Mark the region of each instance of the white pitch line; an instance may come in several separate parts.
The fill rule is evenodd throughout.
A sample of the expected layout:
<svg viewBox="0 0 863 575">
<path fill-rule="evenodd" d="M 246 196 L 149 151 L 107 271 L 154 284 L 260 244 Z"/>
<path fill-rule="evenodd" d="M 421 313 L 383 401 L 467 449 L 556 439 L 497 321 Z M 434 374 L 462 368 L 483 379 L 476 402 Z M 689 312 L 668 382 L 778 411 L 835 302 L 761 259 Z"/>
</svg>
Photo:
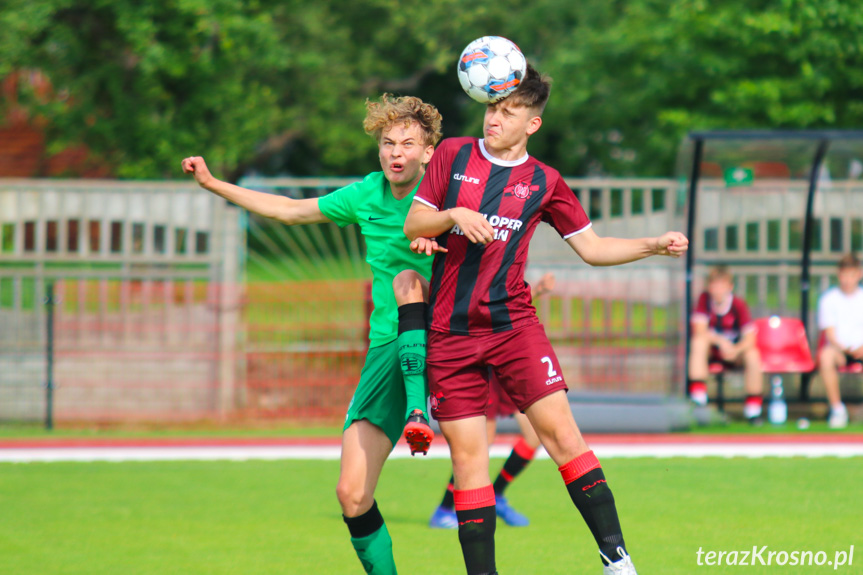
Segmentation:
<svg viewBox="0 0 863 575">
<path fill-rule="evenodd" d="M 687 444 L 683 445 L 665 444 L 641 445 L 609 444 L 592 446 L 598 457 L 612 458 L 619 457 L 654 457 L 658 458 L 677 457 L 697 458 L 702 457 L 744 457 L 751 458 L 774 457 L 805 457 L 809 458 L 826 457 L 856 457 L 863 456 L 863 445 L 842 443 L 828 444 L 809 443 L 791 444 L 751 443 L 753 444 Z"/>
<path fill-rule="evenodd" d="M 0 462 L 74 462 L 103 461 L 115 462 L 130 461 L 205 461 L 228 460 L 234 461 L 257 460 L 339 460 L 341 448 L 337 446 L 191 446 L 163 447 L 102 447 L 0 448 Z M 747 457 L 751 458 L 772 457 L 863 457 L 863 444 L 833 443 L 759 443 L 657 444 L 594 443 L 593 448 L 599 458 L 653 457 L 657 458 L 680 457 L 694 458 L 705 457 Z M 435 445 L 427 457 L 433 459 L 449 459 L 449 449 L 444 445 Z M 511 450 L 511 445 L 493 445 L 490 453 L 492 457 L 507 457 Z M 408 446 L 398 445 L 390 458 L 410 458 Z M 535 458 L 548 458 L 547 452 L 539 449 Z"/>
</svg>

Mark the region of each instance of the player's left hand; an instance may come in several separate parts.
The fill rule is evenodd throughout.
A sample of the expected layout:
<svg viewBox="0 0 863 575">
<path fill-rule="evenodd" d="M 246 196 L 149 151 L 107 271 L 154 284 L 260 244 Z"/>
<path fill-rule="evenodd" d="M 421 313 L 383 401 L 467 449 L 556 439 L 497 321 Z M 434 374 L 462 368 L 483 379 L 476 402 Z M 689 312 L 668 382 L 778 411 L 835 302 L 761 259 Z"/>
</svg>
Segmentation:
<svg viewBox="0 0 863 575">
<path fill-rule="evenodd" d="M 548 272 L 542 276 L 533 287 L 533 296 L 538 297 L 550 292 L 554 289 L 556 282 L 555 276 L 552 272 Z"/>
<path fill-rule="evenodd" d="M 422 237 L 418 237 L 410 243 L 410 248 L 412 252 L 419 254 L 424 254 L 428 256 L 432 256 L 436 253 L 445 253 L 449 250 L 440 246 L 439 245 L 436 240 Z"/>
<path fill-rule="evenodd" d="M 657 239 L 657 250 L 655 254 L 673 257 L 679 257 L 687 251 L 689 242 L 685 235 L 679 232 L 667 232 Z"/>
<path fill-rule="evenodd" d="M 213 177 L 208 168 L 204 158 L 199 156 L 195 157 L 188 157 L 182 160 L 181 165 L 182 169 L 185 174 L 192 174 L 199 185 L 206 188 L 208 183 L 213 179 Z"/>
</svg>

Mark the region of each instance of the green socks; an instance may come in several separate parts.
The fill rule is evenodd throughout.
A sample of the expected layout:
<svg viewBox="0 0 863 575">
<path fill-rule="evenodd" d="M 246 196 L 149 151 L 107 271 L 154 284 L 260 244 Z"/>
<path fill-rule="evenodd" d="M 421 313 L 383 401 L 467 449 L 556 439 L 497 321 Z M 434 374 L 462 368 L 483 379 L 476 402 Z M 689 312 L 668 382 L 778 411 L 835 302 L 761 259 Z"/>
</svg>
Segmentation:
<svg viewBox="0 0 863 575">
<path fill-rule="evenodd" d="M 399 316 L 398 335 L 397 343 L 399 359 L 404 379 L 407 403 L 406 419 L 417 408 L 427 415 L 427 402 L 428 390 L 425 370 L 426 364 L 426 342 L 427 338 L 425 322 L 425 316 L 427 304 L 421 302 L 402 305 L 398 309 Z"/>
<path fill-rule="evenodd" d="M 374 533 L 365 537 L 357 538 L 351 537 L 351 542 L 367 574 L 380 575 L 397 575 L 392 548 L 392 541 L 385 524 Z"/>
<path fill-rule="evenodd" d="M 397 575 L 392 549 L 392 541 L 375 501 L 369 511 L 357 517 L 349 518 L 344 516 L 344 520 L 347 525 L 351 534 L 351 542 L 366 573 L 373 575 Z"/>
</svg>

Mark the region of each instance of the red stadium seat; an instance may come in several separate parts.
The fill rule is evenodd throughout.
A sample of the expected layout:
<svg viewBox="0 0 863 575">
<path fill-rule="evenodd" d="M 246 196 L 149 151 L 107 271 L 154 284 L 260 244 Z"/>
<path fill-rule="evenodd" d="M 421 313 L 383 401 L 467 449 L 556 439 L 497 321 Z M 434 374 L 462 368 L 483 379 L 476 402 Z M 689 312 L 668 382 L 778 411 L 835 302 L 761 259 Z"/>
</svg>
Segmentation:
<svg viewBox="0 0 863 575">
<path fill-rule="evenodd" d="M 816 366 L 811 353 L 805 328 L 801 320 L 787 317 L 772 316 L 768 318 L 758 318 L 754 323 L 757 330 L 756 339 L 756 345 L 760 351 L 763 373 L 773 375 L 771 386 L 777 382 L 781 391 L 783 374 L 801 374 L 801 398 L 805 396 L 805 391 L 808 385 L 807 375 L 815 370 Z"/>
<path fill-rule="evenodd" d="M 763 373 L 774 374 L 797 373 L 809 373 L 815 369 L 815 362 L 813 361 L 805 329 L 801 320 L 794 318 L 772 316 L 768 318 L 760 318 L 755 320 L 754 324 L 757 330 L 756 343 L 761 355 Z"/>
<path fill-rule="evenodd" d="M 840 373 L 854 374 L 858 374 L 863 373 L 863 363 L 855 362 L 838 369 Z"/>
</svg>

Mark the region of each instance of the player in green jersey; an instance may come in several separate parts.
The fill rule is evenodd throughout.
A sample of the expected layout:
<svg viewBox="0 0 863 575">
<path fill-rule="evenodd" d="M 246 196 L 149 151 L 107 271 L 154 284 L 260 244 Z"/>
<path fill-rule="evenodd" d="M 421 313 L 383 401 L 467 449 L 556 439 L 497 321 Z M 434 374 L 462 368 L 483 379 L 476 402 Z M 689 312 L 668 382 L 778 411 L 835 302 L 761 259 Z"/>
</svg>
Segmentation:
<svg viewBox="0 0 863 575">
<path fill-rule="evenodd" d="M 341 468 L 337 494 L 353 545 L 366 572 L 378 575 L 396 574 L 390 537 L 373 495 L 384 463 L 403 430 L 413 452 L 426 452 L 434 435 L 426 419 L 425 344 L 424 304 L 397 305 L 394 289 L 395 276 L 404 269 L 414 270 L 427 282 L 431 272 L 431 258 L 412 252 L 403 231 L 404 220 L 441 134 L 441 116 L 435 107 L 414 97 L 393 97 L 385 94 L 378 102 L 368 102 L 364 130 L 377 140 L 382 171 L 371 173 L 362 180 L 320 198 L 298 200 L 250 190 L 213 178 L 202 157 L 184 158 L 182 168 L 204 188 L 255 213 L 291 225 L 334 222 L 341 226 L 358 223 L 366 240 L 367 258 L 373 273 L 372 295 L 374 308 L 370 321 L 370 346 L 357 388 L 348 410 L 342 438 Z"/>
</svg>

